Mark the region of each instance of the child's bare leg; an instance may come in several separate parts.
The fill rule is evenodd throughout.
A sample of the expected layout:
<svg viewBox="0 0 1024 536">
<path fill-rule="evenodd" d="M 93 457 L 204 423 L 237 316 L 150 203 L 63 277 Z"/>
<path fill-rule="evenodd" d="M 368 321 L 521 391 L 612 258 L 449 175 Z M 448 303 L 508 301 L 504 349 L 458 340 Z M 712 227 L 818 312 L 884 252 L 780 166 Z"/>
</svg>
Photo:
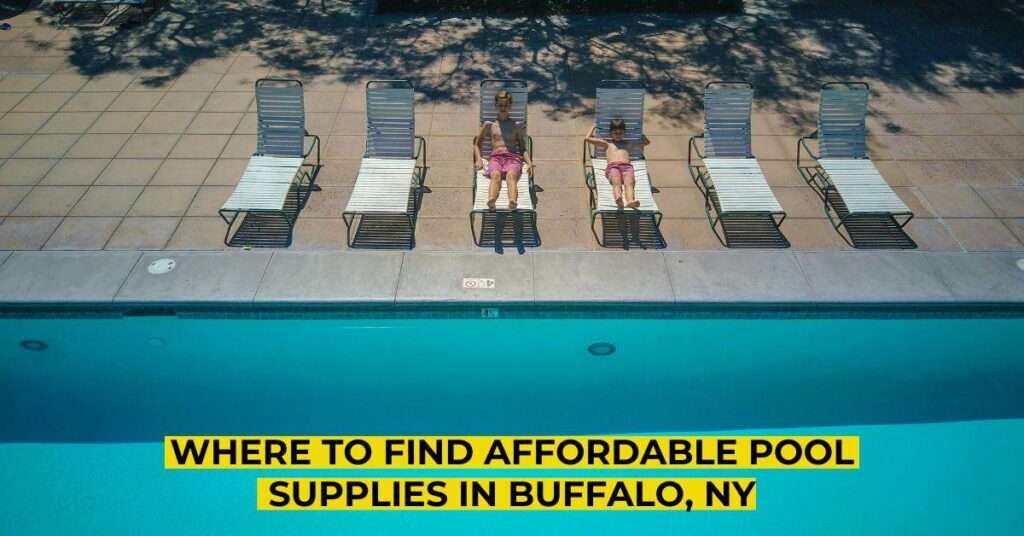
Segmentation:
<svg viewBox="0 0 1024 536">
<path fill-rule="evenodd" d="M 623 208 L 622 191 L 622 177 L 620 171 L 617 169 L 609 169 L 607 173 L 607 179 L 611 182 L 614 201 L 619 208 Z"/>
<path fill-rule="evenodd" d="M 640 204 L 635 195 L 635 177 L 634 172 L 631 170 L 623 173 L 623 180 L 625 192 L 625 203 L 628 208 L 637 208 Z"/>
<path fill-rule="evenodd" d="M 518 190 L 517 187 L 521 172 L 522 171 L 515 171 L 506 174 L 506 181 L 509 204 L 509 209 L 517 209 Z"/>
<path fill-rule="evenodd" d="M 496 207 L 496 202 L 500 193 L 501 185 L 501 171 L 495 171 L 490 174 L 490 180 L 488 192 L 488 198 L 487 205 L 489 209 L 494 210 Z"/>
</svg>

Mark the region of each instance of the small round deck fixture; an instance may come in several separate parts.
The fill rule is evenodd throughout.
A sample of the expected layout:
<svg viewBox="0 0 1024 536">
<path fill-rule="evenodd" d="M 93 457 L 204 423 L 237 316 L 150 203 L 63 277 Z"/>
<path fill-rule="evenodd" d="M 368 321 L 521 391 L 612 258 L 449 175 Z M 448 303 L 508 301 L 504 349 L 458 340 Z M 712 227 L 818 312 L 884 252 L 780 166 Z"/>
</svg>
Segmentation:
<svg viewBox="0 0 1024 536">
<path fill-rule="evenodd" d="M 176 265 L 176 261 L 174 259 L 166 258 L 161 258 L 152 262 L 148 265 L 147 270 L 150 274 L 156 275 L 160 275 L 168 273 L 174 269 Z"/>
<path fill-rule="evenodd" d="M 592 355 L 600 357 L 603 357 L 611 355 L 616 352 L 616 348 L 613 344 L 605 342 L 597 342 L 592 344 L 588 348 L 588 352 Z"/>
<path fill-rule="evenodd" d="M 30 351 L 42 351 L 47 350 L 48 346 L 45 342 L 37 340 L 22 340 L 19 345 L 24 349 Z"/>
</svg>

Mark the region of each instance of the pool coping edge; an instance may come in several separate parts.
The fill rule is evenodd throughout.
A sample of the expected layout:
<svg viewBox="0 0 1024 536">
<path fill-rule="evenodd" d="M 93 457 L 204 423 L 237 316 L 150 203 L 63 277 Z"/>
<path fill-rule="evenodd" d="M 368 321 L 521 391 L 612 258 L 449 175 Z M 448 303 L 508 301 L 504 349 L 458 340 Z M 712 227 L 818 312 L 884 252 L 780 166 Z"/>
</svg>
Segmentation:
<svg viewBox="0 0 1024 536">
<path fill-rule="evenodd" d="M 1024 254 L 1014 252 L 826 251 L 537 252 L 511 257 L 459 252 L 388 252 L 228 250 L 222 251 L 102 252 L 0 251 L 0 308 L 100 306 L 123 308 L 180 306 L 297 307 L 484 305 L 497 304 L 540 307 L 677 306 L 734 305 L 738 306 L 889 305 L 937 304 L 941 305 L 1024 304 L 1024 268 L 1017 266 Z M 155 275 L 146 271 L 151 261 L 171 257 L 177 265 L 169 274 Z M 492 282 L 492 289 L 469 288 L 464 278 Z"/>
</svg>

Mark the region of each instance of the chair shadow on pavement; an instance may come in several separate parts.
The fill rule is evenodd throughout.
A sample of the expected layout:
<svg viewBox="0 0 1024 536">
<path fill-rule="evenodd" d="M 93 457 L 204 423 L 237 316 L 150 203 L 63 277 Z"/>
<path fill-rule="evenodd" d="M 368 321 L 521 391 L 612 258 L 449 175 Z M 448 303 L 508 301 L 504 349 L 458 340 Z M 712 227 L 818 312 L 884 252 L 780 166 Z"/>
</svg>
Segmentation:
<svg viewBox="0 0 1024 536">
<path fill-rule="evenodd" d="M 353 224 L 354 228 L 350 237 L 349 247 L 355 249 L 412 250 L 415 246 L 415 228 L 418 220 L 417 205 L 422 203 L 422 193 L 413 187 L 409 194 L 407 209 L 411 216 L 394 214 L 372 214 L 362 215 L 355 219 Z M 338 231 L 344 234 L 346 229 L 342 228 Z M 429 192 L 428 187 L 422 189 Z"/>
<path fill-rule="evenodd" d="M 728 248 L 790 248 L 790 243 L 776 222 L 772 215 L 763 215 L 751 214 L 749 215 L 731 215 L 721 216 L 719 223 L 720 228 L 711 228 L 719 241 Z M 712 190 L 710 199 L 716 209 L 715 214 L 721 214 L 717 192 Z"/>
<path fill-rule="evenodd" d="M 857 249 L 914 249 L 918 247 L 916 243 L 905 231 L 891 215 L 858 215 L 846 218 L 844 227 L 847 233 L 838 232 L 845 242 Z M 832 206 L 836 208 L 838 218 L 845 218 L 848 213 L 845 204 L 840 196 L 834 190 L 829 192 L 829 200 Z"/>
<path fill-rule="evenodd" d="M 595 236 L 601 246 L 605 248 L 629 250 L 633 248 L 646 249 L 662 249 L 668 246 L 660 230 L 653 215 L 622 212 L 620 213 L 605 213 L 599 218 L 600 224 L 600 236 Z"/>
<path fill-rule="evenodd" d="M 479 235 L 474 234 L 478 246 L 486 248 L 492 248 L 501 253 L 505 247 L 511 247 L 521 252 L 526 248 L 535 248 L 541 246 L 541 238 L 538 230 L 536 217 L 536 213 L 512 212 L 485 212 L 480 214 L 480 226 Z"/>
</svg>

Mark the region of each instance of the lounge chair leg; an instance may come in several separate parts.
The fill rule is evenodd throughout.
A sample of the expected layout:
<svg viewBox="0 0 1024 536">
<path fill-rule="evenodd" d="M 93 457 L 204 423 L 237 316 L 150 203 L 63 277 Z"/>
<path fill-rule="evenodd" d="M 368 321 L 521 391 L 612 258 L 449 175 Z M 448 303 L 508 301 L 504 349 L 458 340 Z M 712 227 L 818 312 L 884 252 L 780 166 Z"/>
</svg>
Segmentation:
<svg viewBox="0 0 1024 536">
<path fill-rule="evenodd" d="M 415 248 L 415 218 L 413 214 L 406 214 L 406 216 L 410 226 L 410 249 Z"/>
<path fill-rule="evenodd" d="M 290 247 L 293 241 L 294 229 L 297 220 L 288 216 L 287 212 L 281 210 L 281 213 L 288 225 L 288 234 L 287 241 L 284 247 Z"/>
<path fill-rule="evenodd" d="M 481 237 L 478 236 L 476 230 L 476 219 L 477 211 L 471 211 L 469 215 L 470 221 L 471 232 L 475 246 L 480 247 L 481 245 Z"/>
<path fill-rule="evenodd" d="M 660 226 L 663 216 L 661 212 L 655 212 L 654 217 L 655 231 L 658 238 L 659 249 L 663 249 L 667 247 L 667 243 L 664 238 L 660 231 Z"/>
<path fill-rule="evenodd" d="M 598 235 L 596 228 L 596 224 L 597 216 L 601 213 L 596 213 L 592 212 L 590 217 L 591 223 L 591 229 L 596 241 L 602 247 L 606 247 L 602 240 L 602 237 Z M 603 221 L 603 215 L 602 217 L 602 223 Z"/>
<path fill-rule="evenodd" d="M 779 214 L 774 214 L 770 216 L 775 224 L 776 229 L 784 244 L 784 248 L 788 248 L 792 246 L 788 239 L 785 235 L 781 230 L 781 224 L 785 221 L 786 217 L 786 213 Z M 775 218 L 776 216 L 781 216 L 776 222 Z"/>
<path fill-rule="evenodd" d="M 350 249 L 353 245 L 351 233 L 353 223 L 355 219 L 355 214 L 343 213 L 343 220 L 346 226 L 346 244 Z"/>
<path fill-rule="evenodd" d="M 229 241 L 233 224 L 240 214 L 240 211 L 230 211 L 221 209 L 218 213 L 222 219 L 227 225 L 227 229 L 225 233 L 224 240 L 224 244 L 230 247 Z M 227 216 L 227 214 L 231 214 L 230 220 Z"/>
<path fill-rule="evenodd" d="M 530 215 L 529 220 L 529 224 L 533 226 L 533 230 L 536 241 L 537 246 L 539 247 L 541 240 L 538 225 L 538 217 L 537 212 L 533 211 Z"/>
</svg>

